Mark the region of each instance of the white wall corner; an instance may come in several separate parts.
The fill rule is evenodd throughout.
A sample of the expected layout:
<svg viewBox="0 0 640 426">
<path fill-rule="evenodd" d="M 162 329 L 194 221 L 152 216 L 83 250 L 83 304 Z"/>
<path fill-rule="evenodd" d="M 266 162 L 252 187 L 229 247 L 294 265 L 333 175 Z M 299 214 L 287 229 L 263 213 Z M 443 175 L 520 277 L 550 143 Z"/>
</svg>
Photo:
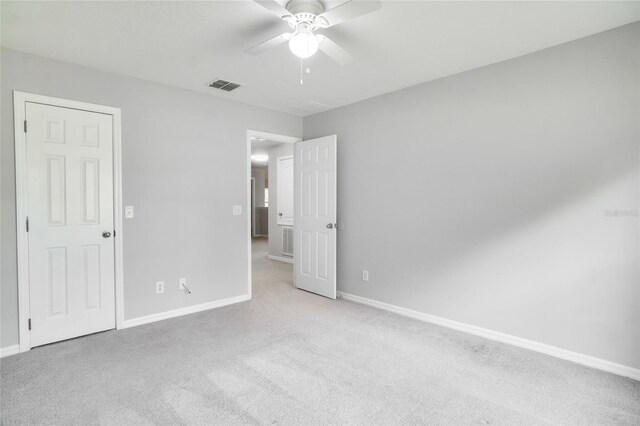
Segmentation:
<svg viewBox="0 0 640 426">
<path fill-rule="evenodd" d="M 515 336 L 476 326 L 436 316 L 394 305 L 339 291 L 337 297 L 354 302 L 370 306 L 429 323 L 457 330 L 481 337 L 541 353 L 583 365 L 640 381 L 640 369 L 635 368 L 583 354 Z"/>
</svg>

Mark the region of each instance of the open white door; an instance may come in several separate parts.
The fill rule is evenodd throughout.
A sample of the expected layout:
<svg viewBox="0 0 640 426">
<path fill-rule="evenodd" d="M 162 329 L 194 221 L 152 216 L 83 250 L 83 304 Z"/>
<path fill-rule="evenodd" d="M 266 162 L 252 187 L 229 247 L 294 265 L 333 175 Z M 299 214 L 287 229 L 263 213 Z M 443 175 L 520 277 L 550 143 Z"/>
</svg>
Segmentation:
<svg viewBox="0 0 640 426">
<path fill-rule="evenodd" d="M 297 288 L 312 292 L 332 299 L 336 299 L 337 184 L 337 136 L 334 135 L 295 143 L 294 194 L 295 205 L 294 210 L 295 247 L 294 266 L 295 284 Z"/>
</svg>

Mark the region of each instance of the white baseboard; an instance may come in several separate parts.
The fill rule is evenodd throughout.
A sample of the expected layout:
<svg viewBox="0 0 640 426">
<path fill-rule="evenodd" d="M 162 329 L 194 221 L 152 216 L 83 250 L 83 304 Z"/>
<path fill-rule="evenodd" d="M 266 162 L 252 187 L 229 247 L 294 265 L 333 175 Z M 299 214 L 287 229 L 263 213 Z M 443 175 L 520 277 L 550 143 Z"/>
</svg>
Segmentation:
<svg viewBox="0 0 640 426">
<path fill-rule="evenodd" d="M 640 369 L 635 368 L 575 352 L 538 342 L 468 324 L 455 321 L 382 302 L 343 292 L 337 292 L 340 298 L 363 304 L 426 322 L 457 330 L 496 341 L 531 350 L 580 364 L 637 380 L 640 380 Z"/>
<path fill-rule="evenodd" d="M 268 255 L 268 259 L 284 262 L 288 263 L 293 264 L 293 258 L 281 257 L 280 256 Z"/>
<path fill-rule="evenodd" d="M 238 296 L 202 304 L 190 306 L 173 310 L 150 315 L 131 319 L 125 320 L 122 329 L 133 327 L 158 321 L 204 311 L 241 302 L 247 301 L 252 298 L 248 295 L 241 295 L 243 296 Z"/>
<path fill-rule="evenodd" d="M 13 346 L 9 346 L 2 348 L 0 348 L 0 358 L 17 354 L 21 351 L 19 345 L 11 345 Z"/>
</svg>

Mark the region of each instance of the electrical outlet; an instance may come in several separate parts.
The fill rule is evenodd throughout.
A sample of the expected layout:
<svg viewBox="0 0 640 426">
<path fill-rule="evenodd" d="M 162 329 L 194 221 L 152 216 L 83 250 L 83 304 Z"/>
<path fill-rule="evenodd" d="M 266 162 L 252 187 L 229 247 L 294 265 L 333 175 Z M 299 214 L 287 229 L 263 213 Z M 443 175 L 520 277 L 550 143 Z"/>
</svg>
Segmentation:
<svg viewBox="0 0 640 426">
<path fill-rule="evenodd" d="M 233 205 L 233 210 L 232 208 L 233 215 L 242 215 L 242 205 Z"/>
<path fill-rule="evenodd" d="M 369 280 L 369 271 L 367 270 L 363 270 L 362 273 L 362 281 L 368 282 Z"/>
<path fill-rule="evenodd" d="M 164 293 L 165 285 L 164 281 L 157 281 L 156 284 L 156 294 L 159 294 Z"/>
</svg>

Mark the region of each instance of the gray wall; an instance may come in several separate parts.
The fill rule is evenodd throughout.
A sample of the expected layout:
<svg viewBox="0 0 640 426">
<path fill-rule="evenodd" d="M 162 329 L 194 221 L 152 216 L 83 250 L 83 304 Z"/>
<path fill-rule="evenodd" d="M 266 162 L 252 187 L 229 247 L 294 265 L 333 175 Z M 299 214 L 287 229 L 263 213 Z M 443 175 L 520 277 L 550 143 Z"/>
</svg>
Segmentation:
<svg viewBox="0 0 640 426">
<path fill-rule="evenodd" d="M 639 207 L 640 24 L 634 24 L 518 58 L 304 118 L 305 139 L 332 134 L 338 134 L 339 241 L 338 288 L 342 291 L 640 368 L 640 290 Z M 361 282 L 361 269 L 369 269 L 370 282 Z M 606 216 L 617 209 L 632 217 Z"/>
<path fill-rule="evenodd" d="M 124 221 L 124 282 L 125 314 L 127 319 L 245 294 L 247 278 L 246 187 L 247 129 L 299 136 L 302 132 L 302 119 L 293 116 L 140 80 L 111 74 L 14 51 L 2 49 L 0 102 L 2 111 L 1 150 L 1 197 L 2 205 L 0 246 L 1 254 L 1 311 L 0 348 L 18 343 L 17 310 L 15 183 L 12 91 L 16 90 L 118 107 L 122 108 L 123 186 L 123 203 L 136 206 L 136 217 Z M 188 297 L 178 290 L 178 277 L 187 277 L 192 294 Z M 165 280 L 166 293 L 156 296 L 154 286 L 155 280 Z M 232 204 L 243 204 L 243 216 L 232 216 Z"/>
<path fill-rule="evenodd" d="M 268 253 L 273 256 L 284 257 L 282 251 L 282 226 L 277 224 L 277 158 L 281 156 L 293 155 L 294 144 L 288 143 L 283 143 L 269 148 L 268 154 L 269 156 L 268 170 L 269 190 L 269 222 Z"/>
</svg>

